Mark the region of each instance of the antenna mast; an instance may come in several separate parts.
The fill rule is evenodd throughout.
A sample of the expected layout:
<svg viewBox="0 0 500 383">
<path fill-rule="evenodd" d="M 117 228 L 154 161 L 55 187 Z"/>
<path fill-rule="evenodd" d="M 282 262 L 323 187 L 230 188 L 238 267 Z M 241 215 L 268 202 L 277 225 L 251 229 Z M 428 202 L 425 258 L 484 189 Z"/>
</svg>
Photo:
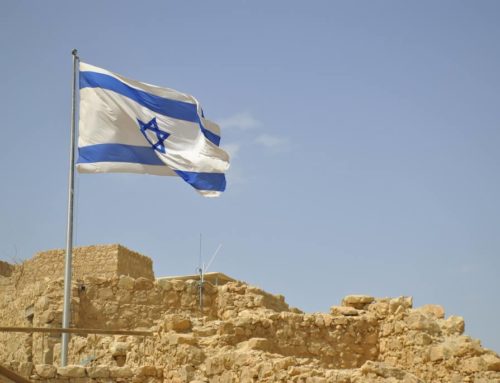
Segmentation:
<svg viewBox="0 0 500 383">
<path fill-rule="evenodd" d="M 199 265 L 198 270 L 200 277 L 199 284 L 198 282 L 199 296 L 199 306 L 201 315 L 203 316 L 203 299 L 204 277 L 204 266 L 202 263 L 202 235 L 200 232 L 199 243 Z"/>
<path fill-rule="evenodd" d="M 203 316 L 203 296 L 205 279 L 204 278 L 206 273 L 208 269 L 215 259 L 219 252 L 222 247 L 222 244 L 219 245 L 213 254 L 208 264 L 202 263 L 202 236 L 200 232 L 199 260 L 199 266 L 197 270 L 199 274 L 199 280 L 198 284 L 199 294 L 199 306 L 201 315 Z"/>
</svg>

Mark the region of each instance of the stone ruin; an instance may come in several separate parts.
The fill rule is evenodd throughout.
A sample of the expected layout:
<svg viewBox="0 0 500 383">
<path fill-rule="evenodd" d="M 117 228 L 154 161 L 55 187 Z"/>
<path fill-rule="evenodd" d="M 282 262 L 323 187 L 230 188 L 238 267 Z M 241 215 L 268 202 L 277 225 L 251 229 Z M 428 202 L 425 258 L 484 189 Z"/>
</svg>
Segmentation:
<svg viewBox="0 0 500 383">
<path fill-rule="evenodd" d="M 444 309 L 436 304 L 413 308 L 411 297 L 382 298 L 360 295 L 347 296 L 327 313 L 305 313 L 288 305 L 283 296 L 270 294 L 258 288 L 220 274 L 203 285 L 203 313 L 199 305 L 199 280 L 187 277 L 154 279 L 151 259 L 118 245 L 79 247 L 74 253 L 71 327 L 88 329 L 149 330 L 153 336 L 99 335 L 93 334 L 71 335 L 68 366 L 60 367 L 60 334 L 0 332 L 0 364 L 33 381 L 42 383 L 137 382 L 245 383 L 259 382 L 350 383 L 378 382 L 395 383 L 440 382 L 500 383 L 500 357 L 494 352 L 482 347 L 479 341 L 464 335 L 464 319 L 456 316 L 445 317 Z M 64 250 L 41 252 L 32 259 L 15 266 L 0 261 L 0 326 L 44 327 L 61 328 L 62 316 Z"/>
</svg>

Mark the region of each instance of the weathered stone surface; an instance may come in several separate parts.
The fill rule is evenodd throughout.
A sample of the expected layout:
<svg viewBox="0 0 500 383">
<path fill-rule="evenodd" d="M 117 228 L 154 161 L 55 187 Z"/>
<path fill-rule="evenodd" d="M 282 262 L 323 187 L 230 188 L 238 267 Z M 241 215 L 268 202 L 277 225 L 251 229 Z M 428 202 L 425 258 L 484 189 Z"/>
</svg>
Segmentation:
<svg viewBox="0 0 500 383">
<path fill-rule="evenodd" d="M 179 334 L 171 333 L 166 335 L 166 339 L 167 339 L 169 344 L 172 345 L 179 345 L 184 344 L 193 345 L 197 344 L 197 338 L 192 334 Z"/>
<path fill-rule="evenodd" d="M 128 366 L 119 367 L 115 366 L 111 366 L 109 369 L 110 374 L 108 375 L 112 378 L 130 378 L 134 375 L 132 369 Z"/>
<path fill-rule="evenodd" d="M 440 344 L 430 348 L 430 360 L 434 362 L 450 358 L 452 356 L 452 352 L 451 349 L 444 344 Z"/>
<path fill-rule="evenodd" d="M 150 279 L 142 277 L 138 277 L 134 282 L 134 290 L 151 290 L 153 287 L 153 281 Z"/>
<path fill-rule="evenodd" d="M 109 366 L 105 365 L 98 365 L 94 366 L 90 366 L 86 368 L 87 375 L 91 378 L 108 378 L 110 375 L 110 371 Z"/>
<path fill-rule="evenodd" d="M 58 367 L 57 370 L 58 376 L 59 374 L 61 377 L 74 378 L 86 377 L 86 372 L 84 367 L 83 366 L 75 365 L 68 365 L 64 367 Z"/>
<path fill-rule="evenodd" d="M 443 319 L 445 315 L 445 312 L 443 307 L 439 305 L 432 304 L 428 304 L 418 308 L 417 310 L 423 313 L 434 317 L 435 318 L 439 319 Z"/>
<path fill-rule="evenodd" d="M 135 374 L 136 376 L 153 377 L 157 376 L 157 369 L 155 366 L 149 365 L 146 365 L 139 367 L 135 370 Z"/>
<path fill-rule="evenodd" d="M 441 322 L 441 326 L 444 332 L 449 335 L 459 335 L 463 334 L 465 327 L 465 323 L 463 318 L 458 316 L 451 316 L 445 321 Z"/>
<path fill-rule="evenodd" d="M 195 370 L 191 365 L 183 365 L 179 370 L 179 374 L 183 382 L 190 382 L 194 378 Z"/>
<path fill-rule="evenodd" d="M 389 311 L 391 314 L 395 314 L 398 312 L 402 312 L 408 309 L 413 307 L 413 301 L 412 297 L 408 297 L 402 296 L 403 297 L 393 298 L 389 300 Z"/>
<path fill-rule="evenodd" d="M 344 306 L 331 306 L 330 311 L 331 315 L 338 316 L 336 315 L 351 316 L 358 316 L 360 312 L 356 309 L 352 307 Z"/>
<path fill-rule="evenodd" d="M 86 377 L 81 377 L 77 378 L 72 378 L 56 379 L 57 383 L 94 383 L 93 380 L 93 379 Z"/>
<path fill-rule="evenodd" d="M 486 366 L 486 367 L 488 371 L 493 371 L 500 372 L 500 358 L 499 356 L 492 353 L 481 356 L 485 362 Z"/>
<path fill-rule="evenodd" d="M 463 362 L 463 370 L 467 373 L 475 373 L 488 370 L 488 366 L 486 362 L 482 357 L 478 356 L 477 357 L 473 357 L 465 360 Z"/>
<path fill-rule="evenodd" d="M 26 361 L 20 363 L 18 369 L 19 374 L 25 377 L 30 377 L 34 368 L 34 364 L 31 362 L 26 362 Z"/>
<path fill-rule="evenodd" d="M 185 282 L 181 280 L 172 280 L 171 282 L 174 290 L 179 292 L 184 290 L 186 286 Z"/>
<path fill-rule="evenodd" d="M 364 308 L 375 300 L 375 298 L 371 296 L 363 295 L 349 295 L 345 297 L 344 297 L 342 301 L 342 306 L 351 307 L 355 308 L 356 309 L 364 309 Z"/>
<path fill-rule="evenodd" d="M 425 315 L 418 311 L 415 311 L 410 313 L 406 320 L 408 327 L 413 330 L 421 331 L 426 332 L 430 334 L 437 334 L 441 331 L 439 326 L 437 322 L 432 318 L 426 315 Z"/>
<path fill-rule="evenodd" d="M 267 351 L 272 352 L 273 348 L 274 348 L 272 342 L 269 341 L 269 339 L 263 338 L 252 338 L 247 341 L 241 343 L 237 346 L 241 349 L 247 349 L 256 350 Z"/>
<path fill-rule="evenodd" d="M 133 290 L 135 281 L 130 276 L 122 275 L 119 280 L 118 283 L 118 288 L 128 290 Z"/>
<path fill-rule="evenodd" d="M 365 375 L 374 375 L 378 377 L 386 378 L 391 379 L 394 381 L 402 381 L 406 383 L 423 383 L 423 381 L 419 379 L 415 376 L 406 372 L 406 371 L 393 367 L 381 362 L 367 361 L 360 369 L 361 373 Z"/>
<path fill-rule="evenodd" d="M 164 324 L 164 328 L 168 331 L 185 332 L 191 330 L 192 325 L 191 321 L 189 317 L 185 315 L 175 314 L 170 314 L 165 317 Z"/>
<path fill-rule="evenodd" d="M 57 368 L 55 366 L 47 364 L 37 364 L 39 365 L 35 365 L 35 369 L 36 373 L 39 377 L 46 378 L 53 378 L 55 377 L 57 372 Z"/>
<path fill-rule="evenodd" d="M 129 344 L 125 342 L 115 342 L 110 346 L 111 355 L 115 357 L 118 356 L 126 356 L 129 348 Z"/>
<path fill-rule="evenodd" d="M 207 283 L 204 289 L 204 313 L 199 312 L 198 281 L 192 278 L 162 280 L 157 283 L 145 273 L 147 265 L 136 264 L 140 271 L 133 274 L 133 263 L 144 258 L 131 256 L 129 264 L 121 264 L 119 254 L 110 268 L 103 262 L 101 275 L 91 270 L 72 286 L 72 327 L 147 330 L 153 332 L 152 336 L 105 335 L 72 335 L 70 343 L 70 362 L 85 365 L 85 369 L 56 375 L 51 362 L 60 363 L 60 337 L 36 334 L 0 334 L 0 362 L 23 374 L 33 374 L 30 379 L 44 383 L 138 383 L 193 382 L 216 383 L 224 382 L 361 383 L 485 383 L 500 382 L 500 360 L 497 354 L 482 347 L 479 341 L 463 335 L 464 321 L 459 317 L 444 318 L 444 308 L 436 305 L 427 305 L 414 309 L 411 297 L 383 298 L 353 295 L 344 298 L 341 306 L 333 306 L 328 313 L 304 313 L 287 305 L 283 296 L 272 294 L 238 281 L 228 281 L 218 286 Z M 12 277 L 0 277 L 0 323 L 11 326 L 24 325 L 26 308 L 35 315 L 33 326 L 61 326 L 63 279 L 54 277 L 44 263 L 50 259 L 43 256 L 35 262 L 46 276 L 39 276 L 30 263 L 26 270 L 30 280 L 26 280 L 17 265 L 12 271 Z M 95 248 L 95 259 L 113 255 L 116 247 Z"/>
</svg>

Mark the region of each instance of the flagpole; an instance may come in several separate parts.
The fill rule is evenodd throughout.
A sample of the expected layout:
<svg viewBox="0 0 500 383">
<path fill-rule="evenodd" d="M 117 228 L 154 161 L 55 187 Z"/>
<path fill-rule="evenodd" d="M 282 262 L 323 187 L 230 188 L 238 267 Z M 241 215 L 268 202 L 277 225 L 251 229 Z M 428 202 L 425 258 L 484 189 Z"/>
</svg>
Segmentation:
<svg viewBox="0 0 500 383">
<path fill-rule="evenodd" d="M 73 49 L 72 54 L 73 64 L 72 98 L 71 121 L 70 144 L 70 157 L 68 195 L 68 209 L 67 226 L 66 249 L 65 265 L 64 284 L 64 294 L 63 319 L 62 328 L 69 328 L 71 316 L 71 302 L 72 268 L 73 232 L 73 217 L 74 195 L 74 178 L 75 156 L 76 102 L 76 94 L 77 90 L 76 83 L 79 58 L 77 49 Z M 69 333 L 63 333 L 61 341 L 61 366 L 66 366 L 68 355 Z"/>
</svg>

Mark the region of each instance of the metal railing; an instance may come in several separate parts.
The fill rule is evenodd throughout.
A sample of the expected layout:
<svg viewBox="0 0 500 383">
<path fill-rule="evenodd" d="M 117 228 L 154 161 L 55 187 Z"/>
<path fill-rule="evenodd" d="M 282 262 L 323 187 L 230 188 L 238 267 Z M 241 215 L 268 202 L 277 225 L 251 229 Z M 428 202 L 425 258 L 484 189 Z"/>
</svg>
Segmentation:
<svg viewBox="0 0 500 383">
<path fill-rule="evenodd" d="M 0 366 L 0 382 L 3 382 L 2 376 L 16 383 L 31 383 L 33 382 L 29 380 L 1 365 Z"/>
<path fill-rule="evenodd" d="M 35 332 L 48 333 L 54 333 L 61 334 L 59 333 L 82 334 L 91 334 L 114 335 L 119 335 L 142 336 L 152 336 L 155 334 L 150 331 L 118 330 L 102 329 L 74 328 L 58 328 L 36 327 L 0 327 L 0 332 L 12 332 L 31 333 Z"/>
<path fill-rule="evenodd" d="M 142 344 L 143 348 L 143 352 L 142 356 L 144 357 L 146 352 L 145 338 L 154 336 L 154 332 L 150 331 L 119 330 L 103 329 L 79 328 L 65 328 L 31 327 L 0 327 L 0 332 L 19 333 L 26 333 L 59 334 L 64 333 L 85 335 L 89 334 L 102 335 L 116 335 L 137 336 L 143 338 Z M 0 382 L 2 382 L 1 375 L 17 383 L 30 383 L 31 381 L 0 365 Z M 44 338 L 42 334 L 42 344 L 43 346 Z M 93 357 L 90 361 L 94 359 Z"/>
</svg>

